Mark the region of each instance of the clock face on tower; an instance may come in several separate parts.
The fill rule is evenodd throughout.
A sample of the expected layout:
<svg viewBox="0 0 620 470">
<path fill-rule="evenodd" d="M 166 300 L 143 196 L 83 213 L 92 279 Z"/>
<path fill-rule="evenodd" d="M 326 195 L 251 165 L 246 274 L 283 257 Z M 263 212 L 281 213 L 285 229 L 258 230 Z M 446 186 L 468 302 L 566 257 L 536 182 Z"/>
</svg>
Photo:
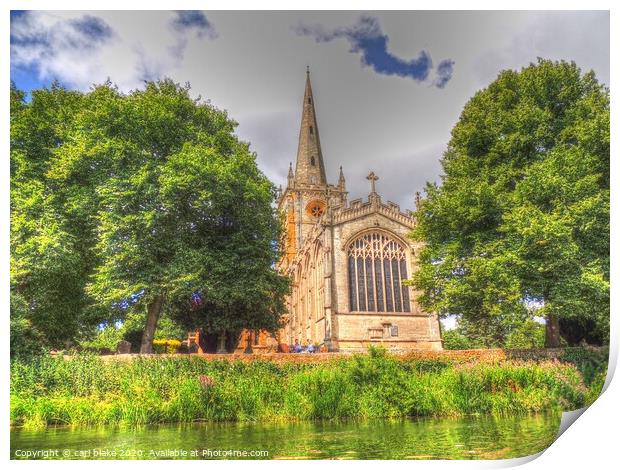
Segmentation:
<svg viewBox="0 0 620 470">
<path fill-rule="evenodd" d="M 311 200 L 306 207 L 306 212 L 311 216 L 315 218 L 319 218 L 325 211 L 326 205 L 324 201 L 316 199 L 318 200 Z"/>
</svg>

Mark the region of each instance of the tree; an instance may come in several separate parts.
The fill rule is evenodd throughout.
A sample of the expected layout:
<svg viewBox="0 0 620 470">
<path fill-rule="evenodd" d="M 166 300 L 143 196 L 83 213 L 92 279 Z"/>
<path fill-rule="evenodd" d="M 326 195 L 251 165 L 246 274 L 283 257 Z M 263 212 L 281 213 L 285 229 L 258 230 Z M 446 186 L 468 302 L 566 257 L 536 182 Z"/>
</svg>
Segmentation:
<svg viewBox="0 0 620 470">
<path fill-rule="evenodd" d="M 123 94 L 109 82 L 92 88 L 88 93 L 68 91 L 55 84 L 48 90 L 34 90 L 30 103 L 12 84 L 11 94 L 11 290 L 27 306 L 19 312 L 28 322 L 19 322 L 42 333 L 47 347 L 63 347 L 66 343 L 91 337 L 101 324 L 113 324 L 138 311 L 145 317 L 141 351 L 150 352 L 161 311 L 178 314 L 196 307 L 196 297 L 207 319 L 200 319 L 221 334 L 230 328 L 277 328 L 288 282 L 274 270 L 280 227 L 272 204 L 276 193 L 271 183 L 258 169 L 248 144 L 239 141 L 234 134 L 236 124 L 222 111 L 189 95 L 189 86 L 182 87 L 169 80 L 147 83 L 145 89 Z"/>
<path fill-rule="evenodd" d="M 474 342 L 468 337 L 461 332 L 456 329 L 451 329 L 442 331 L 443 348 L 447 350 L 455 350 L 472 349 L 476 349 L 480 347 L 479 345 Z"/>
<path fill-rule="evenodd" d="M 424 307 L 441 315 L 456 314 L 474 324 L 516 324 L 534 313 L 546 317 L 546 347 L 557 347 L 560 343 L 560 318 L 593 319 L 601 330 L 609 331 L 609 91 L 597 82 L 593 72 L 582 74 L 575 63 L 540 60 L 518 72 L 504 70 L 491 85 L 476 94 L 465 106 L 442 160 L 442 185 L 427 184 L 427 196 L 417 212 L 418 225 L 412 236 L 427 243 L 420 255 L 421 266 L 413 281 L 423 292 L 420 300 Z"/>
<path fill-rule="evenodd" d="M 270 296 L 283 296 L 286 281 L 273 270 L 277 252 L 273 242 L 279 235 L 279 225 L 272 206 L 275 194 L 272 184 L 257 168 L 254 155 L 233 134 L 235 124 L 223 112 L 189 97 L 189 89 L 166 80 L 147 84 L 146 89 L 123 95 L 107 87 L 100 92 L 106 97 L 83 118 L 83 130 L 72 145 L 65 149 L 65 163 L 75 169 L 74 152 L 71 147 L 90 150 L 91 155 L 82 155 L 78 167 L 104 160 L 107 176 L 96 189 L 99 199 L 97 252 L 102 262 L 96 268 L 88 291 L 99 300 L 122 311 L 132 304 L 134 308 L 146 308 L 146 319 L 141 352 L 150 353 L 158 319 L 163 308 L 190 309 L 197 295 L 212 317 L 209 326 L 223 336 L 228 328 L 253 326 L 274 327 L 283 311 L 283 300 L 278 298 L 274 305 Z"/>
</svg>

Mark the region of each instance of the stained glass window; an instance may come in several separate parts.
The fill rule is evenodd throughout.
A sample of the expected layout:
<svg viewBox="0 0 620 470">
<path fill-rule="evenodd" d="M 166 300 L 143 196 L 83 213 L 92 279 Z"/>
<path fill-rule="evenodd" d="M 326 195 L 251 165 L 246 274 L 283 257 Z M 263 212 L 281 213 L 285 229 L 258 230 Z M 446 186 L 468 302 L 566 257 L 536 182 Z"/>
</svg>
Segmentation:
<svg viewBox="0 0 620 470">
<path fill-rule="evenodd" d="M 410 306 L 409 287 L 403 285 L 402 281 L 407 278 L 407 273 L 405 248 L 398 242 L 382 232 L 371 232 L 363 235 L 352 243 L 348 251 L 349 301 L 351 311 L 402 312 L 410 312 Z"/>
</svg>

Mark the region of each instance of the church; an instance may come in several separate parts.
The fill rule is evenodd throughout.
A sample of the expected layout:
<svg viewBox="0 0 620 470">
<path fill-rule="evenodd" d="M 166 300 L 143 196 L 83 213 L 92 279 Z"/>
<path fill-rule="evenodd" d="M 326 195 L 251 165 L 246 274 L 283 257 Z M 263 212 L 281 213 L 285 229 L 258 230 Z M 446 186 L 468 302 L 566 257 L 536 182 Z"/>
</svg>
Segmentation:
<svg viewBox="0 0 620 470">
<path fill-rule="evenodd" d="M 411 211 L 401 211 L 399 205 L 389 201 L 384 203 L 378 191 L 379 177 L 372 171 L 367 177 L 370 191 L 366 199 L 349 200 L 342 167 L 336 184 L 329 184 L 327 180 L 309 69 L 307 69 L 296 163 L 289 168 L 287 187 L 279 191 L 277 205 L 285 224 L 285 233 L 282 241 L 283 255 L 276 267 L 292 279 L 292 288 L 287 304 L 284 327 L 279 333 L 278 342 L 286 344 L 315 344 L 328 351 L 363 351 L 370 345 L 380 345 L 395 351 L 415 349 L 442 350 L 439 320 L 436 314 L 425 312 L 416 301 L 417 291 L 403 283 L 416 269 L 416 260 L 420 245 L 408 237 L 416 222 Z M 268 338 L 256 338 L 256 347 Z"/>
</svg>

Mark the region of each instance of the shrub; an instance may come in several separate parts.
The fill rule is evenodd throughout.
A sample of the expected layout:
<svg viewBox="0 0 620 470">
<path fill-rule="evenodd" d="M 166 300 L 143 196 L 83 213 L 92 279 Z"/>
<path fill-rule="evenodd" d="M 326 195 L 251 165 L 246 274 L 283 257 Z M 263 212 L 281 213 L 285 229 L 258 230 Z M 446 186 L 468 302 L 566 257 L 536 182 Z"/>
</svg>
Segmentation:
<svg viewBox="0 0 620 470">
<path fill-rule="evenodd" d="M 181 341 L 173 339 L 158 339 L 153 341 L 153 349 L 155 353 L 161 354 L 165 353 L 169 354 L 173 354 L 177 352 L 181 345 Z"/>
<path fill-rule="evenodd" d="M 24 298 L 15 292 L 11 292 L 10 299 L 10 354 L 11 358 L 26 358 L 41 354 L 45 351 L 43 347 L 44 341 L 44 336 L 35 328 L 27 317 L 28 306 Z"/>
<path fill-rule="evenodd" d="M 123 331 L 114 324 L 109 324 L 101 328 L 93 339 L 89 341 L 82 341 L 80 344 L 83 350 L 91 352 L 97 353 L 104 349 L 111 351 L 115 351 L 119 342 L 123 340 Z"/>
<path fill-rule="evenodd" d="M 449 330 L 445 330 L 442 332 L 443 342 L 443 348 L 450 350 L 461 350 L 470 349 L 474 347 L 472 341 L 464 335 L 454 329 Z"/>
<path fill-rule="evenodd" d="M 527 319 L 520 325 L 509 333 L 506 338 L 505 344 L 505 348 L 518 349 L 543 348 L 545 341 L 545 325 L 537 322 L 531 319 Z"/>
</svg>

